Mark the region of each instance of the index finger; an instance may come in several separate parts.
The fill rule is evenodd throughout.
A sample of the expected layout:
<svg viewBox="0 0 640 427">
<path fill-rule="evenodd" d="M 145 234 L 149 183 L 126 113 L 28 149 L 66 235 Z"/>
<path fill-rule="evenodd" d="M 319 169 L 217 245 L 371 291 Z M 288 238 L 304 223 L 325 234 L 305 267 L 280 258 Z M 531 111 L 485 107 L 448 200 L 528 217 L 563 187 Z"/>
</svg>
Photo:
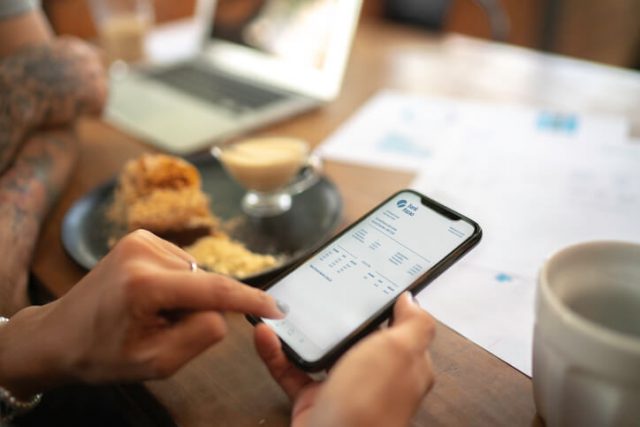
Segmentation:
<svg viewBox="0 0 640 427">
<path fill-rule="evenodd" d="M 231 311 L 271 318 L 281 318 L 285 315 L 277 308 L 275 300 L 265 292 L 259 289 L 251 287 L 228 277 L 212 273 L 202 272 L 194 273 L 187 271 L 170 271 L 163 274 L 156 279 L 156 284 L 162 293 L 160 310 L 204 310 Z"/>
</svg>

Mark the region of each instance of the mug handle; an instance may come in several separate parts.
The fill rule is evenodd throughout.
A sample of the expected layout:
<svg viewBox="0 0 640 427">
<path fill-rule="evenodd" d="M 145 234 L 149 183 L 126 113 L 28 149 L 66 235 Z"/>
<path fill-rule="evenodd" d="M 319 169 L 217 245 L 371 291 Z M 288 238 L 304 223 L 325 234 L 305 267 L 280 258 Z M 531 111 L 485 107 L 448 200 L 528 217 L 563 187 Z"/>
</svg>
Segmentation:
<svg viewBox="0 0 640 427">
<path fill-rule="evenodd" d="M 320 178 L 322 170 L 322 161 L 320 157 L 315 154 L 310 154 L 307 158 L 306 164 L 302 168 L 300 173 L 299 171 L 297 180 L 286 187 L 284 191 L 292 195 L 298 194 L 303 192 L 318 182 Z"/>
</svg>

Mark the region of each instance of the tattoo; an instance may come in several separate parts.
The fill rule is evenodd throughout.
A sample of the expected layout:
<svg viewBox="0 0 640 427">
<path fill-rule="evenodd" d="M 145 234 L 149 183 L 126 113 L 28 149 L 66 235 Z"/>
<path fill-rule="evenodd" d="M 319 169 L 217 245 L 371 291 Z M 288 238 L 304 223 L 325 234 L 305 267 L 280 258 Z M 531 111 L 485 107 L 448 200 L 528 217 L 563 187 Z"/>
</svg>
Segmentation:
<svg viewBox="0 0 640 427">
<path fill-rule="evenodd" d="M 27 49 L 0 61 L 0 174 L 8 167 L 28 136 L 38 129 L 55 126 L 64 126 L 70 124 L 81 114 L 97 114 L 102 108 L 106 94 L 106 79 L 100 62 L 95 52 L 81 42 L 70 39 L 63 39 L 50 44 L 45 44 Z"/>
<path fill-rule="evenodd" d="M 9 312 L 20 307 L 10 306 L 8 302 L 21 300 L 26 291 L 26 280 L 29 267 L 42 222 L 64 187 L 77 157 L 77 146 L 74 134 L 70 131 L 54 130 L 36 134 L 25 143 L 12 165 L 0 178 L 0 223 L 4 225 L 0 229 L 0 251 L 3 255 L 0 259 L 0 275 L 5 278 L 0 284 L 0 312 Z"/>
<path fill-rule="evenodd" d="M 51 131 L 40 133 L 29 139 L 13 165 L 0 179 L 0 205 L 13 208 L 18 212 L 26 211 L 31 216 L 39 221 L 43 219 L 49 209 L 60 193 L 76 157 L 75 136 L 69 131 Z"/>
<path fill-rule="evenodd" d="M 29 267 L 42 221 L 65 185 L 77 155 L 75 137 L 70 130 L 51 130 L 71 126 L 79 115 L 100 113 L 106 97 L 106 79 L 99 56 L 87 45 L 74 39 L 59 39 L 53 42 L 32 47 L 0 60 L 0 225 L 0 312 L 11 313 L 26 303 L 26 283 Z"/>
</svg>

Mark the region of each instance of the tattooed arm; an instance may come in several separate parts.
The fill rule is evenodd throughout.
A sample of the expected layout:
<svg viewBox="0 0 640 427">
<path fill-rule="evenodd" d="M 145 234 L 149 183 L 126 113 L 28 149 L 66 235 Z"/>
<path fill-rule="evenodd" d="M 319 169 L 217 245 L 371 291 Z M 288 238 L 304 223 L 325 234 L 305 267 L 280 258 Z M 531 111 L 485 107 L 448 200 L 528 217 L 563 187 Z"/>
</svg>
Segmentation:
<svg viewBox="0 0 640 427">
<path fill-rule="evenodd" d="M 70 39 L 55 40 L 41 11 L 29 7 L 26 2 L 19 7 L 25 12 L 0 18 L 0 175 L 10 165 L 20 146 L 31 133 L 44 126 L 68 125 L 80 114 L 100 111 L 106 97 L 106 82 L 100 60 L 95 51 L 79 41 Z"/>
<path fill-rule="evenodd" d="M 79 41 L 71 39 L 61 39 L 49 43 L 32 46 L 4 59 L 0 63 L 0 173 L 4 172 L 13 160 L 21 145 L 31 133 L 39 129 L 60 126 L 69 126 L 80 114 L 96 114 L 102 109 L 106 95 L 106 82 L 100 59 L 93 49 Z"/>
<path fill-rule="evenodd" d="M 42 221 L 64 187 L 77 157 L 77 145 L 74 134 L 67 130 L 50 130 L 37 133 L 28 139 L 22 147 L 12 167 L 0 176 L 0 253 L 0 314 L 9 315 L 28 304 L 26 288 L 30 263 Z"/>
<path fill-rule="evenodd" d="M 73 130 L 74 122 L 79 115 L 97 113 L 102 109 L 106 95 L 106 80 L 99 57 L 91 48 L 79 41 L 70 39 L 51 40 L 47 25 L 39 11 L 31 11 L 22 15 L 0 21 L 0 253 L 0 314 L 9 315 L 27 304 L 26 286 L 31 259 L 42 221 L 65 184 L 77 156 L 77 146 Z"/>
</svg>

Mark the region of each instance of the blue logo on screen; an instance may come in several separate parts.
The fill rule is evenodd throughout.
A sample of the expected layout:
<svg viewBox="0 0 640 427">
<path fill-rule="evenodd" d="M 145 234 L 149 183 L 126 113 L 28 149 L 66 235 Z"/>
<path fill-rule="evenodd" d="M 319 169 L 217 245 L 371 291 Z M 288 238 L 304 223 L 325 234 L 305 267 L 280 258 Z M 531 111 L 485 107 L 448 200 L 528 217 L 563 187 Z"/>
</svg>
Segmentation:
<svg viewBox="0 0 640 427">
<path fill-rule="evenodd" d="M 398 208 L 402 209 L 403 213 L 404 213 L 410 216 L 414 216 L 418 209 L 418 207 L 412 204 L 407 202 L 407 201 L 403 199 L 398 201 L 397 200 L 397 204 Z"/>
</svg>

